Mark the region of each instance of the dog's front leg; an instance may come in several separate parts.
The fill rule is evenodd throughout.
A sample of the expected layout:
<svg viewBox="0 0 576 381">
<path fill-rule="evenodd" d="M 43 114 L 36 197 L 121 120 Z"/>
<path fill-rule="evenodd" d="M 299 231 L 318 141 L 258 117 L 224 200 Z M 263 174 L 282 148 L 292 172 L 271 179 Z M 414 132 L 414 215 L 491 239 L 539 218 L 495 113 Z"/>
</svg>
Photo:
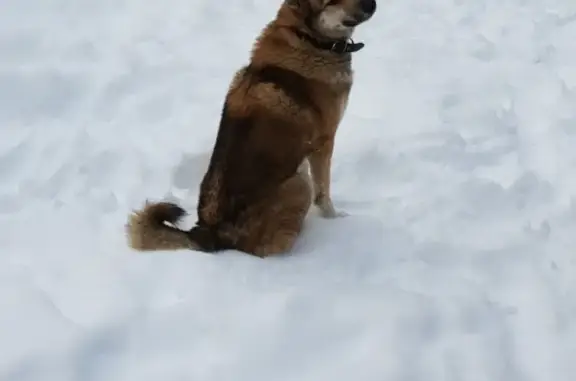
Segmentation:
<svg viewBox="0 0 576 381">
<path fill-rule="evenodd" d="M 331 163 L 334 146 L 334 139 L 328 139 L 322 142 L 316 150 L 309 155 L 309 159 L 314 189 L 314 203 L 320 210 L 322 217 L 327 218 L 334 218 L 348 215 L 344 212 L 336 211 L 331 200 L 330 186 L 331 180 Z"/>
</svg>

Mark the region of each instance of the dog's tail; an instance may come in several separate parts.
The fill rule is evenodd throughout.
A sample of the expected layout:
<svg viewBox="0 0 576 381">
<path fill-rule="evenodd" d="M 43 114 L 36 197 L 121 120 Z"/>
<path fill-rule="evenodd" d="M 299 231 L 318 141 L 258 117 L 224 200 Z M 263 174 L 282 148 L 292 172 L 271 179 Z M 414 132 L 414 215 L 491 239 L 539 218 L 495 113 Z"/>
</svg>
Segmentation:
<svg viewBox="0 0 576 381">
<path fill-rule="evenodd" d="M 165 223 L 169 223 L 175 225 L 186 215 L 186 211 L 181 207 L 173 203 L 167 202 L 160 202 L 156 203 L 146 202 L 145 206 L 141 210 L 133 212 L 129 217 L 128 223 L 126 225 L 126 232 L 129 246 L 135 250 L 142 251 L 174 250 L 187 249 L 204 251 L 200 244 L 193 239 L 196 234 L 192 234 L 196 229 L 189 231 L 185 231 L 173 226 L 166 225 Z"/>
</svg>

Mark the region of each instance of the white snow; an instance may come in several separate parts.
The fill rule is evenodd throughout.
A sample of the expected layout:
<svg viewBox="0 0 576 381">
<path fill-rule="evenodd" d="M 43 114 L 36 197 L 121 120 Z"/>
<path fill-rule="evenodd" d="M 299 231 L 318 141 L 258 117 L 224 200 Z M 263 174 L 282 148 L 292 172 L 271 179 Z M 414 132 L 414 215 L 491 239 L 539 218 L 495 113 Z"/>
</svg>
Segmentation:
<svg viewBox="0 0 576 381">
<path fill-rule="evenodd" d="M 333 173 L 333 196 L 336 207 L 351 216 L 327 221 L 311 213 L 305 233 L 292 255 L 262 260 L 230 251 L 216 255 L 185 252 L 141 254 L 127 248 L 123 229 L 128 213 L 148 199 L 175 198 L 191 212 L 189 223 L 194 221 L 198 186 L 214 141 L 222 100 L 235 70 L 247 60 L 253 39 L 275 13 L 280 0 L 1 0 L 0 5 L 0 380 L 5 381 L 345 381 L 573 381 L 576 369 L 576 1 L 570 0 L 381 0 L 375 18 L 357 31 L 356 39 L 367 44 L 355 57 L 355 86 L 337 141 Z"/>
</svg>

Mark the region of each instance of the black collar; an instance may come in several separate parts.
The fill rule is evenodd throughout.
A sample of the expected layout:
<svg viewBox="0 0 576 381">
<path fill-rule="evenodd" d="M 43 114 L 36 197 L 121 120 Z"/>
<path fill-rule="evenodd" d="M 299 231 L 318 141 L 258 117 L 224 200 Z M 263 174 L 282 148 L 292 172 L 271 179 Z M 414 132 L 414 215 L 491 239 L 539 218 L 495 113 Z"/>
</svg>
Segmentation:
<svg viewBox="0 0 576 381">
<path fill-rule="evenodd" d="M 352 53 L 356 52 L 360 50 L 364 47 L 364 43 L 355 43 L 352 39 L 344 40 L 320 41 L 306 33 L 304 33 L 298 30 L 294 30 L 297 35 L 301 38 L 307 41 L 316 48 L 333 52 L 337 54 L 341 54 Z"/>
</svg>

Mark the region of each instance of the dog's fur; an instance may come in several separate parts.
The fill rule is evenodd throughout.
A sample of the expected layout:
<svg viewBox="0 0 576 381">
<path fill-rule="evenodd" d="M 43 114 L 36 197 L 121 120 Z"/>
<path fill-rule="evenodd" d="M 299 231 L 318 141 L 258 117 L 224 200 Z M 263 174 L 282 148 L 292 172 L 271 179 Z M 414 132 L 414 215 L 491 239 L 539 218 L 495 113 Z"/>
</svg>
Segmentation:
<svg viewBox="0 0 576 381">
<path fill-rule="evenodd" d="M 218 133 L 209 165 L 200 187 L 197 224 L 188 232 L 164 223 L 176 225 L 186 212 L 179 206 L 169 202 L 147 203 L 143 209 L 132 214 L 127 225 L 127 233 L 130 247 L 140 251 L 188 249 L 210 252 L 228 249 L 234 249 L 262 257 L 290 250 L 299 234 L 310 205 L 314 203 L 325 218 L 332 218 L 342 215 L 334 209 L 330 191 L 330 171 L 336 131 L 345 110 L 352 83 L 351 52 L 339 54 L 316 46 L 309 38 L 324 44 L 349 40 L 355 26 L 371 18 L 376 6 L 374 0 L 285 0 L 274 19 L 265 28 L 255 42 L 249 64 L 238 71 L 231 84 L 224 102 Z"/>
</svg>

